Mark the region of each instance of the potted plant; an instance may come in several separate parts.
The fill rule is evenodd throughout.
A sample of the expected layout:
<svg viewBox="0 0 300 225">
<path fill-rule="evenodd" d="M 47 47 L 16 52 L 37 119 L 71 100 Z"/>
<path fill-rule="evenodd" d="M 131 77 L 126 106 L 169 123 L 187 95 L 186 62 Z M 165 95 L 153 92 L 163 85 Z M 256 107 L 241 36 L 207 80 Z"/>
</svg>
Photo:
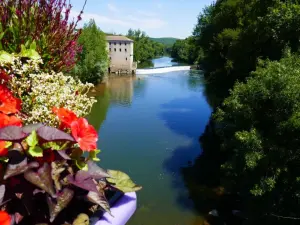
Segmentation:
<svg viewBox="0 0 300 225">
<path fill-rule="evenodd" d="M 135 208 L 135 191 L 142 189 L 124 173 L 120 171 L 102 169 L 98 164 L 99 160 L 97 146 L 98 136 L 97 132 L 84 117 L 89 111 L 95 100 L 87 94 L 92 85 L 85 84 L 61 73 L 46 73 L 40 70 L 39 65 L 43 62 L 34 49 L 34 43 L 28 50 L 23 47 L 20 54 L 9 54 L 1 51 L 0 58 L 0 195 L 0 224 L 88 224 L 93 223 L 104 224 L 105 221 L 114 220 L 111 224 L 121 224 L 130 217 Z M 130 209 L 126 212 L 123 207 L 126 202 Z M 110 209 L 111 203 L 116 203 L 114 208 Z M 114 216 L 109 218 L 107 214 Z M 102 211 L 108 213 L 103 215 Z M 101 221 L 101 217 L 106 219 Z"/>
</svg>

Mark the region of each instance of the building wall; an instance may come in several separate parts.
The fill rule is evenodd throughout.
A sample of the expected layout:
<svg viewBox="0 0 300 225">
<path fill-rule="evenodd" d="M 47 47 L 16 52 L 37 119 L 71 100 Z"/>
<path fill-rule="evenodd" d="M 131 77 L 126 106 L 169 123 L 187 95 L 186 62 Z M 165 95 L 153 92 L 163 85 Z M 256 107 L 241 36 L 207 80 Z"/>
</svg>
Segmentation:
<svg viewBox="0 0 300 225">
<path fill-rule="evenodd" d="M 133 59 L 133 42 L 129 41 L 108 41 L 107 44 L 107 49 L 109 54 L 110 64 L 110 68 L 111 72 L 115 72 L 119 70 L 127 70 L 130 72 L 132 71 Z"/>
</svg>

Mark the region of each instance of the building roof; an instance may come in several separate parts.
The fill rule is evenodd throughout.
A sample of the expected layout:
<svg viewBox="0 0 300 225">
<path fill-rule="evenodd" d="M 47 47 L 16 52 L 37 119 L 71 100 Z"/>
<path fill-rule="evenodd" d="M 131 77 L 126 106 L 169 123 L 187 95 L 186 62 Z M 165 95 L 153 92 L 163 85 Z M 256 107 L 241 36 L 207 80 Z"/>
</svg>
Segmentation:
<svg viewBox="0 0 300 225">
<path fill-rule="evenodd" d="M 118 36 L 108 35 L 110 36 L 106 36 L 106 40 L 109 41 L 128 41 L 132 42 L 134 41 L 124 36 Z"/>
</svg>

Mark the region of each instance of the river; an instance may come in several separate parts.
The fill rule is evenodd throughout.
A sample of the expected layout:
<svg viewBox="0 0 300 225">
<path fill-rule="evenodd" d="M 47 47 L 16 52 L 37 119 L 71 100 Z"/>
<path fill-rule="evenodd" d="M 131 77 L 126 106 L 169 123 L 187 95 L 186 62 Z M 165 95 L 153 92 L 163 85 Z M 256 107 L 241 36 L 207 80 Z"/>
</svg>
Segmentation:
<svg viewBox="0 0 300 225">
<path fill-rule="evenodd" d="M 195 208 L 195 199 L 192 198 L 190 184 L 182 171 L 187 168 L 192 167 L 195 160 L 201 153 L 201 148 L 199 142 L 199 136 L 203 133 L 208 122 L 212 110 L 206 100 L 204 92 L 204 79 L 200 71 L 182 71 L 162 74 L 143 75 L 136 77 L 121 77 L 109 79 L 107 84 L 97 87 L 97 101 L 88 119 L 99 131 L 98 147 L 103 151 L 99 154 L 101 159 L 100 165 L 105 168 L 118 169 L 128 173 L 136 182 L 144 187 L 138 194 L 138 209 L 128 224 L 133 225 L 189 225 L 202 224 L 203 217 Z M 165 57 L 153 60 L 154 67 L 160 67 L 172 64 L 171 58 Z M 197 171 L 198 174 L 204 171 Z"/>
</svg>

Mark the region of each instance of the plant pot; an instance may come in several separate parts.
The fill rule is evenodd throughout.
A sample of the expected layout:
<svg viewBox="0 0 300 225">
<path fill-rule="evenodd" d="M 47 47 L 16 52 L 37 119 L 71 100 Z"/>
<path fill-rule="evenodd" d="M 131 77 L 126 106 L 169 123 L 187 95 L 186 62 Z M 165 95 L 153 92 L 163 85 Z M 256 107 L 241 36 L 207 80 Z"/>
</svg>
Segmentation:
<svg viewBox="0 0 300 225">
<path fill-rule="evenodd" d="M 130 192 L 132 193 L 127 193 L 117 200 L 113 206 L 111 206 L 111 213 L 113 217 L 108 213 L 104 213 L 100 220 L 95 223 L 94 225 L 125 225 L 129 220 L 134 213 L 136 209 L 137 203 L 137 197 L 135 192 Z"/>
</svg>

